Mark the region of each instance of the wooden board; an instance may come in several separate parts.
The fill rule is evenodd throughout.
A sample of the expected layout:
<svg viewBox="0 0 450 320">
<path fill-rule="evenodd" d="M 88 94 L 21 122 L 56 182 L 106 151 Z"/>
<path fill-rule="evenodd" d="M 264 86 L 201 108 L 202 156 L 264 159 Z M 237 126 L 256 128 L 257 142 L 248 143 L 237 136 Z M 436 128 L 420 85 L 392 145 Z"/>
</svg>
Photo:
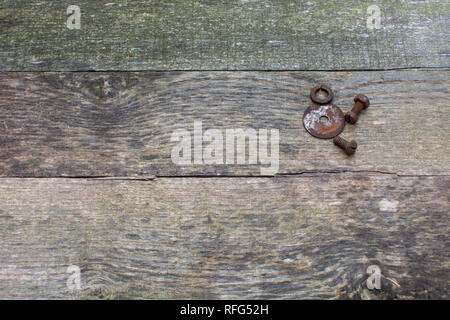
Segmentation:
<svg viewBox="0 0 450 320">
<path fill-rule="evenodd" d="M 346 173 L 342 174 L 320 174 L 292 177 L 257 178 L 159 178 L 152 181 L 128 181 L 85 179 L 0 179 L 0 298 L 240 298 L 244 299 L 265 298 L 434 298 L 449 299 L 449 177 L 401 177 L 389 174 Z M 371 265 L 380 266 L 382 290 L 369 291 L 366 286 L 367 268 Z M 74 264 L 81 269 L 81 291 L 70 291 L 65 284 L 71 274 L 66 269 Z"/>
<path fill-rule="evenodd" d="M 38 71 L 123 70 L 357 70 L 438 67 L 449 67 L 449 18 L 450 6 L 448 1 L 404 1 L 378 0 L 369 2 L 361 0 L 317 1 L 218 1 L 214 0 L 204 1 L 140 1 L 112 0 L 47 1 L 35 0 L 31 1 L 3 0 L 0 5 L 0 71 Z M 77 4 L 81 11 L 81 28 L 76 30 L 67 29 L 67 7 Z M 377 5 L 380 10 L 381 23 L 379 29 L 368 29 L 367 22 L 371 15 L 367 12 L 369 5 Z"/>
<path fill-rule="evenodd" d="M 298 299 L 302 298 L 375 299 L 449 299 L 450 284 L 449 233 L 450 196 L 449 99 L 449 1 L 338 0 L 298 1 L 183 1 L 68 1 L 6 0 L 0 2 L 0 299 L 72 298 L 105 299 L 129 298 L 202 299 Z M 279 129 L 279 167 L 275 174 L 261 174 L 262 164 L 175 164 L 170 156 L 176 145 L 170 138 L 177 129 L 193 131 L 194 123 L 202 121 L 202 129 Z M 357 153 L 349 158 L 329 140 L 314 139 L 303 129 L 302 116 L 309 103 L 309 90 L 320 83 L 334 88 L 336 104 L 348 112 L 357 93 L 366 94 L 372 103 L 355 126 L 347 124 L 342 137 L 358 141 Z M 81 10 L 81 30 L 69 30 L 66 25 L 68 5 L 78 5 Z M 380 267 L 382 290 L 368 290 L 369 266 Z M 380 7 L 381 28 L 371 30 L 366 26 L 371 4 Z M 68 266 L 80 267 L 81 290 L 70 290 Z"/>
<path fill-rule="evenodd" d="M 161 72 L 125 73 L 0 73 L 0 109 L 0 177 L 126 177 L 149 178 L 156 176 L 236 176 L 261 175 L 261 165 L 218 164 L 214 165 L 177 165 L 172 162 L 171 153 L 177 143 L 170 140 L 176 129 L 185 129 L 193 133 L 194 121 L 202 121 L 204 131 L 211 128 L 222 130 L 233 128 L 279 129 L 279 174 L 300 174 L 306 172 L 330 172 L 353 171 L 384 172 L 405 175 L 430 175 L 448 174 L 450 168 L 449 129 L 450 118 L 449 99 L 449 71 L 415 71 L 366 72 Z M 359 146 L 356 154 L 349 158 L 329 140 L 321 140 L 308 135 L 302 124 L 302 114 L 310 102 L 308 90 L 318 83 L 326 83 L 335 90 L 335 103 L 345 111 L 350 110 L 356 93 L 365 93 L 371 100 L 371 106 L 363 112 L 357 125 L 347 125 L 342 137 L 357 140 Z"/>
</svg>

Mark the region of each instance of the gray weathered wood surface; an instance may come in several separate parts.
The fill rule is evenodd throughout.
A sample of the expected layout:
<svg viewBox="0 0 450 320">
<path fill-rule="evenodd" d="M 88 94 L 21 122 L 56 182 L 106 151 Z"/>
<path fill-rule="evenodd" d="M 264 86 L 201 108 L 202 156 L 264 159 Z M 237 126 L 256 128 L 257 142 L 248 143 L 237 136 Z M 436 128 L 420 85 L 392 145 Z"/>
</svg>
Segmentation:
<svg viewBox="0 0 450 320">
<path fill-rule="evenodd" d="M 0 2 L 0 299 L 13 298 L 350 298 L 354 299 L 419 298 L 449 299 L 450 271 L 449 247 L 450 182 L 449 5 L 448 1 L 266 1 L 6 1 Z M 280 133 L 280 166 L 276 176 L 260 177 L 260 165 L 173 165 L 171 134 L 177 129 L 192 130 L 194 121 L 202 121 L 204 130 L 233 128 L 278 129 Z M 335 103 L 347 112 L 357 92 L 370 97 L 372 106 L 364 111 L 357 126 L 348 125 L 341 136 L 359 141 L 358 153 L 349 158 L 329 140 L 314 139 L 303 130 L 302 115 L 309 103 L 309 88 L 322 83 L 335 89 Z M 66 7 L 75 4 L 81 6 L 81 30 L 66 29 Z M 365 282 L 369 265 L 381 267 L 382 290 L 368 290 Z M 381 30 L 366 29 L 367 7 L 373 3 L 381 8 Z M 67 267 L 73 265 L 81 267 L 81 291 L 69 291 Z"/>
<path fill-rule="evenodd" d="M 392 174 L 342 173 L 269 178 L 161 178 L 151 181 L 114 181 L 90 179 L 0 179 L 0 298 L 316 298 L 448 298 L 449 286 L 449 176 L 400 177 Z M 382 276 L 382 291 L 371 291 L 366 288 L 367 268 L 371 265 L 379 265 Z M 69 265 L 78 265 L 81 270 L 81 291 L 70 291 L 66 285 Z"/>
<path fill-rule="evenodd" d="M 389 71 L 385 72 L 243 72 L 95 73 L 0 73 L 0 109 L 0 145 L 3 151 L 0 157 L 0 177 L 84 177 L 113 176 L 126 177 L 214 175 L 261 175 L 261 165 L 174 165 L 170 154 L 177 142 L 171 142 L 171 135 L 177 129 L 193 130 L 194 121 L 202 121 L 204 130 L 211 128 L 222 130 L 230 128 L 277 128 L 280 133 L 280 174 L 295 174 L 311 171 L 372 171 L 402 174 L 448 174 L 450 169 L 449 131 L 450 115 L 449 102 L 449 71 Z M 309 103 L 309 89 L 318 83 L 326 83 L 334 89 L 336 96 L 334 102 L 345 111 L 350 109 L 355 93 L 364 92 L 371 100 L 371 106 L 363 112 L 357 125 L 347 125 L 342 137 L 356 139 L 360 146 L 356 154 L 349 158 L 329 140 L 320 140 L 309 135 L 303 128 L 302 116 Z"/>
<path fill-rule="evenodd" d="M 431 67 L 450 67 L 448 40 L 450 27 L 449 18 L 450 6 L 447 0 L 427 1 L 375 0 L 369 2 L 361 0 L 317 1 L 202 1 L 164 1 L 89 0 L 31 1 L 3 0 L 0 4 L 0 70 L 4 71 L 157 70 L 346 70 L 414 68 Z M 69 30 L 66 26 L 67 6 L 77 4 L 81 11 L 81 30 Z M 381 11 L 381 29 L 367 29 L 367 7 L 377 4 Z"/>
</svg>

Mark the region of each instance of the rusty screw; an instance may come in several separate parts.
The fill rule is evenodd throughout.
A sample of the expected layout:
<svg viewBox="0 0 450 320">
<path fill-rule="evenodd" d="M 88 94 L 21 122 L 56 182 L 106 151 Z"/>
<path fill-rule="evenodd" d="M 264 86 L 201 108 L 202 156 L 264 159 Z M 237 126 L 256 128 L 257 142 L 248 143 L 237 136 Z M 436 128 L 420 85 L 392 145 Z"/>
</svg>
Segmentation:
<svg viewBox="0 0 450 320">
<path fill-rule="evenodd" d="M 354 99 L 355 104 L 351 110 L 351 111 L 347 112 L 345 116 L 345 120 L 349 123 L 351 124 L 355 124 L 358 120 L 358 116 L 360 112 L 370 106 L 370 102 L 366 95 L 360 94 L 358 94 Z"/>
<path fill-rule="evenodd" d="M 345 151 L 346 154 L 350 156 L 350 155 L 354 154 L 357 148 L 357 144 L 355 140 L 350 141 L 350 142 L 338 136 L 335 136 L 333 140 L 334 144 L 336 145 Z"/>
</svg>

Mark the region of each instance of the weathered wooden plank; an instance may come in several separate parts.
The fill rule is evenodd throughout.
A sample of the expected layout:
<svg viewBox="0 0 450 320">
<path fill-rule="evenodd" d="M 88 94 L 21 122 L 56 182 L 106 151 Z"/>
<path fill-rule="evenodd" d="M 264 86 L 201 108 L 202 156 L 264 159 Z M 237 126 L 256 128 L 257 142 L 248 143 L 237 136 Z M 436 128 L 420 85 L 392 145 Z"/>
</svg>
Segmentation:
<svg viewBox="0 0 450 320">
<path fill-rule="evenodd" d="M 338 70 L 443 67 L 449 67 L 449 15 L 450 9 L 448 1 L 422 1 L 378 0 L 369 2 L 361 0 L 277 1 L 163 1 L 89 0 L 31 1 L 5 0 L 0 3 L 0 67 L 2 71 L 69 71 L 92 70 L 103 71 L 116 70 Z M 68 5 L 79 5 L 81 12 L 81 30 L 71 30 L 66 27 Z M 369 29 L 367 25 L 369 5 L 377 5 L 381 14 L 380 29 Z"/>
<path fill-rule="evenodd" d="M 348 173 L 274 178 L 161 178 L 151 181 L 111 181 L 91 179 L 0 179 L 0 298 L 250 298 L 448 298 L 450 280 L 449 267 L 449 176 L 399 177 L 395 175 Z M 381 268 L 382 291 L 371 291 L 366 288 L 367 267 L 374 264 Z M 69 265 L 77 265 L 81 270 L 81 291 L 72 292 L 65 286 L 70 274 L 66 272 Z"/>
<path fill-rule="evenodd" d="M 223 131 L 232 128 L 279 129 L 279 174 L 294 174 L 312 171 L 375 171 L 402 174 L 448 174 L 450 168 L 449 129 L 449 71 L 388 71 L 383 72 L 261 72 L 79 73 L 0 73 L 0 176 L 7 177 L 113 177 L 189 176 L 196 175 L 261 175 L 261 168 L 269 165 L 207 164 L 178 165 L 173 163 L 170 153 L 178 143 L 170 141 L 172 134 L 179 129 L 187 129 L 192 134 L 195 121 L 202 121 L 203 131 L 214 127 Z M 357 140 L 359 144 L 357 153 L 349 158 L 329 140 L 320 140 L 309 135 L 303 128 L 302 116 L 309 103 L 309 89 L 319 83 L 324 83 L 335 89 L 335 101 L 345 112 L 349 110 L 357 93 L 365 93 L 371 100 L 371 107 L 364 111 L 357 125 L 347 125 L 342 137 Z"/>
</svg>

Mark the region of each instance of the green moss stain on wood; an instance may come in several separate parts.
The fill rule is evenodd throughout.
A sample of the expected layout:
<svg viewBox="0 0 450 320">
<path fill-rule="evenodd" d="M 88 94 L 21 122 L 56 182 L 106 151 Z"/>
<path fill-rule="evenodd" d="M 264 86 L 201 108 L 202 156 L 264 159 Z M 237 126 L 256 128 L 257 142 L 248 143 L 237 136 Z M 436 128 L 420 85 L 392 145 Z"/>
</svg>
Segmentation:
<svg viewBox="0 0 450 320">
<path fill-rule="evenodd" d="M 394 1 L 308 1 L 113 1 L 3 1 L 0 5 L 0 68 L 5 71 L 116 70 L 239 70 L 248 69 L 267 70 L 325 70 L 372 69 L 449 66 L 448 55 L 449 5 L 447 1 L 418 2 Z M 73 3 L 81 8 L 81 30 L 69 30 L 66 26 L 66 8 Z M 369 30 L 366 25 L 367 17 L 367 7 L 372 4 L 378 5 L 381 11 L 381 29 Z"/>
</svg>

